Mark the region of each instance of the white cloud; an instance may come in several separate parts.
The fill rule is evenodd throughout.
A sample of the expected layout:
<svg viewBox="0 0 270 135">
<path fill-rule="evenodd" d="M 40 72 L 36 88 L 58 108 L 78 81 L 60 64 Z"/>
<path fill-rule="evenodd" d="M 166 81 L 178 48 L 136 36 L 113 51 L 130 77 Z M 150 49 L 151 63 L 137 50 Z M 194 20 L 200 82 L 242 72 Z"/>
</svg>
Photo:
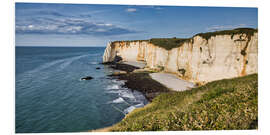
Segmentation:
<svg viewBox="0 0 270 135">
<path fill-rule="evenodd" d="M 28 25 L 28 29 L 29 27 L 30 29 L 34 27 L 33 25 Z"/>
<path fill-rule="evenodd" d="M 110 23 L 101 22 L 97 22 L 91 21 L 87 19 L 69 18 L 68 19 L 64 18 L 33 18 L 35 19 L 30 19 L 26 22 L 17 20 L 16 27 L 16 33 L 21 34 L 72 34 L 76 34 L 97 35 L 95 36 L 103 35 L 101 36 L 108 35 L 120 35 L 133 33 L 137 33 L 137 31 L 126 28 L 124 28 L 120 26 L 114 25 Z"/>
<path fill-rule="evenodd" d="M 136 12 L 138 10 L 135 8 L 129 8 L 125 10 L 128 12 Z"/>
<path fill-rule="evenodd" d="M 237 25 L 213 25 L 209 27 L 206 28 L 207 31 L 213 31 L 222 30 L 229 29 L 233 29 L 241 27 L 247 27 L 250 25 L 244 24 L 239 24 Z"/>
</svg>

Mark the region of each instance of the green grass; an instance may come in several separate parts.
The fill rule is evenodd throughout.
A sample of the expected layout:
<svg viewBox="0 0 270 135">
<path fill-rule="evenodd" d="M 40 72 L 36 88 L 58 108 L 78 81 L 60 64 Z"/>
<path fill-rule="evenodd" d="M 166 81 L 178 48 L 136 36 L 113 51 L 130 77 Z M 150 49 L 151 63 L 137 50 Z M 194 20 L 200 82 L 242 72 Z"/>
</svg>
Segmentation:
<svg viewBox="0 0 270 135">
<path fill-rule="evenodd" d="M 172 130 L 195 130 L 238 129 L 255 129 L 258 125 L 258 83 L 257 74 L 253 74 L 245 77 L 231 79 L 227 79 L 211 82 L 198 88 L 194 88 L 191 90 L 182 92 L 164 93 L 153 99 L 153 102 L 142 108 L 136 109 L 125 117 L 122 121 L 112 127 L 110 131 L 154 131 L 165 130 L 163 131 Z"/>
<path fill-rule="evenodd" d="M 151 40 L 150 38 L 150 43 L 151 43 L 158 46 L 166 49 L 167 50 L 172 50 L 170 49 L 174 48 L 178 47 L 182 45 L 186 42 L 190 42 L 191 40 L 191 38 L 152 38 Z"/>
<path fill-rule="evenodd" d="M 238 29 L 229 30 L 225 30 L 213 32 L 201 33 L 194 35 L 196 36 L 200 36 L 207 40 L 211 38 L 212 36 L 223 35 L 231 35 L 231 39 L 232 39 L 234 35 L 239 34 L 246 34 L 248 37 L 249 38 L 256 32 L 258 32 L 258 29 L 248 28 L 236 28 Z"/>
<path fill-rule="evenodd" d="M 127 42 L 125 43 L 138 42 L 148 42 L 150 40 L 126 40 L 122 41 L 115 41 L 111 42 L 114 44 L 115 43 Z"/>
</svg>

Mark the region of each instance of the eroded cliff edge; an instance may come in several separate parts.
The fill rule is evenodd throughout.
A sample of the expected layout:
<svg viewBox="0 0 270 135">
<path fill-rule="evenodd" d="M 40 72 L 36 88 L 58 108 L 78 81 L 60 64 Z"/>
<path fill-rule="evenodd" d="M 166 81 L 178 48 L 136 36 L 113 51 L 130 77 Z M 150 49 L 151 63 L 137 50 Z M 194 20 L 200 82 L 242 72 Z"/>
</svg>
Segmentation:
<svg viewBox="0 0 270 135">
<path fill-rule="evenodd" d="M 113 62 L 116 56 L 120 57 L 125 61 L 143 61 L 147 64 L 146 68 L 151 69 L 161 70 L 179 75 L 182 78 L 189 81 L 197 83 L 203 83 L 226 78 L 230 78 L 244 76 L 249 74 L 258 73 L 258 34 L 257 29 L 245 28 L 240 28 L 238 29 L 221 31 L 205 33 L 201 33 L 187 39 L 171 38 L 143 40 L 131 41 L 117 41 L 108 43 L 103 56 L 103 62 Z"/>
</svg>

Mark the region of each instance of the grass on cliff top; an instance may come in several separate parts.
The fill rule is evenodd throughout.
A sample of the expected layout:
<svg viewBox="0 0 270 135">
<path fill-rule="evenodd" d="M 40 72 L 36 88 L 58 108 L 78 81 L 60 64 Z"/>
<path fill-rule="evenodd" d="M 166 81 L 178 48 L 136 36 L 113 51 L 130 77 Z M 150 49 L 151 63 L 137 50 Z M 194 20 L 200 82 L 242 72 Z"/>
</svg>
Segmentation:
<svg viewBox="0 0 270 135">
<path fill-rule="evenodd" d="M 113 41 L 112 43 L 114 44 L 115 43 L 128 42 L 128 43 L 135 42 L 146 42 L 144 41 L 148 42 L 150 40 L 126 40 L 122 41 Z"/>
<path fill-rule="evenodd" d="M 154 38 L 150 39 L 150 43 L 151 43 L 158 46 L 166 49 L 167 50 L 172 50 L 170 49 L 174 48 L 178 47 L 182 45 L 186 42 L 188 42 L 192 40 L 189 38 L 179 38 L 173 37 L 175 38 Z"/>
<path fill-rule="evenodd" d="M 231 79 L 227 79 L 211 82 L 203 86 L 187 91 L 182 92 L 166 93 L 160 95 L 152 100 L 154 101 L 143 108 L 136 109 L 125 117 L 122 121 L 115 125 L 109 130 L 114 131 L 137 131 L 180 130 L 205 130 L 228 129 L 256 129 L 258 126 L 258 85 L 257 74 Z"/>
<path fill-rule="evenodd" d="M 246 34 L 248 37 L 253 36 L 254 33 L 259 31 L 257 30 L 259 29 L 247 28 L 236 28 L 238 29 L 229 30 L 225 30 L 212 32 L 202 33 L 197 34 L 193 37 L 197 36 L 201 36 L 203 38 L 207 40 L 211 38 L 212 36 L 223 35 L 231 35 L 231 37 L 232 39 L 234 35 L 239 34 Z"/>
</svg>

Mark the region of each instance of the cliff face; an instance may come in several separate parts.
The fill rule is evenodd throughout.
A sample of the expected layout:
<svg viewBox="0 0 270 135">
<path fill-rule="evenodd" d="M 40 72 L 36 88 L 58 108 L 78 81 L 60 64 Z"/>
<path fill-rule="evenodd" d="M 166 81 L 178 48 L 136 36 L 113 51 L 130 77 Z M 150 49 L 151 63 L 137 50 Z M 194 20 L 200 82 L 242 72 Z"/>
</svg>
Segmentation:
<svg viewBox="0 0 270 135">
<path fill-rule="evenodd" d="M 153 44 L 149 41 L 125 41 L 111 42 L 108 44 L 103 57 L 103 62 L 108 62 L 113 61 L 116 55 L 121 57 L 125 61 L 145 61 L 147 64 L 147 68 L 159 69 L 176 74 L 182 77 L 183 79 L 194 82 L 200 82 L 202 83 L 227 78 L 237 77 L 258 72 L 258 35 L 256 31 L 254 34 L 250 35 L 244 33 L 232 35 L 228 34 L 211 36 L 207 39 L 199 35 L 192 37 L 189 42 L 185 42 L 180 46 L 168 50 Z"/>
</svg>

